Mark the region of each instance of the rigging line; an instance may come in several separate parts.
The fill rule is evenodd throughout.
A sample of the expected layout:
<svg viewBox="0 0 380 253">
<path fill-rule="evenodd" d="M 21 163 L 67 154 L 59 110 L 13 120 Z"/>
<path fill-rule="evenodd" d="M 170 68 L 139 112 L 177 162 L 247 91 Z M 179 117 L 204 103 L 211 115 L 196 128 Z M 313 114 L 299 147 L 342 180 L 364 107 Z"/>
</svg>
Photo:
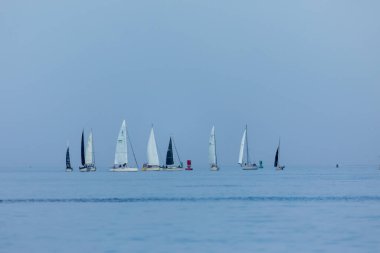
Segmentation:
<svg viewBox="0 0 380 253">
<path fill-rule="evenodd" d="M 177 155 L 179 162 L 182 163 L 182 162 L 179 155 L 178 151 L 175 144 L 174 137 L 172 137 L 172 141 Z"/>
<path fill-rule="evenodd" d="M 129 135 L 128 129 L 126 129 L 127 137 L 129 141 L 132 152 L 134 159 L 134 160 L 136 164 L 137 168 L 139 168 L 139 167 L 135 154 L 132 143 L 131 139 Z"/>
<path fill-rule="evenodd" d="M 246 145 L 246 150 L 247 160 L 247 164 L 251 163 L 250 162 L 249 157 L 249 153 L 248 140 L 248 136 L 247 123 L 246 126 L 246 130 L 245 128 L 246 134 L 246 141 L 245 139 Z"/>
<path fill-rule="evenodd" d="M 92 156 L 93 160 L 92 160 L 94 167 L 95 165 L 95 155 L 94 142 L 94 138 L 92 129 L 91 128 L 92 140 L 92 154 L 93 158 Z"/>
<path fill-rule="evenodd" d="M 160 167 L 166 164 L 162 161 L 166 161 L 166 156 L 161 153 L 159 148 L 158 147 L 157 142 L 156 140 L 156 145 L 157 151 L 159 158 L 161 161 L 163 165 L 159 165 L 161 164 L 157 165 Z"/>
<path fill-rule="evenodd" d="M 215 160 L 215 164 L 217 165 L 218 164 L 217 160 L 216 145 L 215 128 L 214 131 L 213 137 L 214 141 L 214 146 Z"/>
</svg>

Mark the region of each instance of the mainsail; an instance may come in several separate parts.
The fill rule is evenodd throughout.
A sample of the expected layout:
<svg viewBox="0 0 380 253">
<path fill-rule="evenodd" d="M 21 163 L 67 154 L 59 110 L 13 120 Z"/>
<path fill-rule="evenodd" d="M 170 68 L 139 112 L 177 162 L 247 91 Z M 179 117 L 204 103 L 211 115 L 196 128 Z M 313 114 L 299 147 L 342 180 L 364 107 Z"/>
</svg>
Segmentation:
<svg viewBox="0 0 380 253">
<path fill-rule="evenodd" d="M 68 145 L 66 153 L 66 168 L 69 169 L 71 168 L 70 158 L 69 147 Z"/>
<path fill-rule="evenodd" d="M 239 157 L 238 163 L 241 164 L 243 163 L 243 159 L 244 149 L 246 138 L 246 133 L 247 129 L 245 129 L 243 135 L 241 142 L 240 148 Z"/>
<path fill-rule="evenodd" d="M 157 147 L 155 139 L 153 127 L 151 129 L 150 136 L 148 142 L 147 151 L 148 165 L 153 166 L 159 166 L 159 159 L 158 154 Z"/>
<path fill-rule="evenodd" d="M 84 139 L 84 130 L 82 131 L 81 142 L 81 163 L 83 167 L 85 164 L 85 154 Z"/>
<path fill-rule="evenodd" d="M 86 148 L 85 157 L 85 164 L 90 165 L 90 164 L 94 164 L 93 149 L 93 137 L 92 130 L 89 135 L 87 144 Z"/>
<path fill-rule="evenodd" d="M 215 131 L 215 127 L 213 126 L 212 128 L 210 137 L 209 142 L 209 161 L 210 165 L 215 165 L 217 164 L 216 149 Z"/>
<path fill-rule="evenodd" d="M 278 167 L 279 163 L 278 164 L 279 160 L 279 153 L 280 145 L 279 145 L 276 152 L 274 164 L 274 167 Z"/>
<path fill-rule="evenodd" d="M 166 165 L 174 165 L 173 149 L 172 144 L 172 138 L 170 138 L 169 144 L 167 152 L 166 161 Z"/>
<path fill-rule="evenodd" d="M 125 120 L 123 120 L 118 136 L 116 146 L 115 157 L 114 164 L 117 165 L 124 165 L 128 164 L 127 144 L 127 133 L 126 124 Z"/>
</svg>

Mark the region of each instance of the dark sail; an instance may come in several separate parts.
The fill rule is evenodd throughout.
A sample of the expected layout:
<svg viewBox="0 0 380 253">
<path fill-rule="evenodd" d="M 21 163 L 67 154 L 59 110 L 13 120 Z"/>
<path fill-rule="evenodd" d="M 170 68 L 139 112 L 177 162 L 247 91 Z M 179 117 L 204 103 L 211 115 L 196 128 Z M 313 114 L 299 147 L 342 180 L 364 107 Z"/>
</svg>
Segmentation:
<svg viewBox="0 0 380 253">
<path fill-rule="evenodd" d="M 69 169 L 71 168 L 70 158 L 69 147 L 67 147 L 66 156 L 66 168 Z"/>
<path fill-rule="evenodd" d="M 85 164 L 85 154 L 84 139 L 84 131 L 82 131 L 81 146 L 81 163 L 83 167 Z"/>
<path fill-rule="evenodd" d="M 174 165 L 173 149 L 172 146 L 172 139 L 170 138 L 167 154 L 166 159 L 166 165 Z"/>
<path fill-rule="evenodd" d="M 279 151 L 279 147 L 278 147 L 276 152 L 274 164 L 274 167 L 277 167 L 278 165 Z"/>
</svg>

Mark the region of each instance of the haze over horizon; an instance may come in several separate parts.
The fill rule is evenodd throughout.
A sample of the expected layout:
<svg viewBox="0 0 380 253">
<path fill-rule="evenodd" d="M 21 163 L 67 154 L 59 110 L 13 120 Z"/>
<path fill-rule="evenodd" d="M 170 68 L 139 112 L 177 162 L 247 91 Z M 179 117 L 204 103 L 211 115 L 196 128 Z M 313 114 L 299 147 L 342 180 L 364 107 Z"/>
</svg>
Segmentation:
<svg viewBox="0 0 380 253">
<path fill-rule="evenodd" d="M 45 0 L 27 1 L 0 1 L 0 111 L 1 115 L 0 148 L 0 167 L 19 166 L 64 168 L 66 141 L 70 141 L 73 168 L 77 169 L 79 163 L 80 137 L 83 127 L 87 133 L 93 128 L 97 166 L 102 171 L 113 164 L 116 138 L 123 118 L 126 122 L 140 166 L 146 161 L 146 146 L 151 125 L 153 122 L 161 160 L 166 152 L 170 134 L 174 136 L 182 159 L 192 159 L 195 169 L 206 169 L 208 162 L 208 139 L 212 125 L 216 128 L 218 158 L 222 167 L 237 164 L 239 146 L 244 126 L 248 123 L 251 155 L 255 161 L 263 160 L 266 168 L 272 167 L 279 136 L 281 136 L 283 164 L 292 165 L 380 164 L 380 70 L 380 18 L 378 14 L 380 2 L 376 1 L 237 1 L 71 1 L 54 2 Z"/>
</svg>

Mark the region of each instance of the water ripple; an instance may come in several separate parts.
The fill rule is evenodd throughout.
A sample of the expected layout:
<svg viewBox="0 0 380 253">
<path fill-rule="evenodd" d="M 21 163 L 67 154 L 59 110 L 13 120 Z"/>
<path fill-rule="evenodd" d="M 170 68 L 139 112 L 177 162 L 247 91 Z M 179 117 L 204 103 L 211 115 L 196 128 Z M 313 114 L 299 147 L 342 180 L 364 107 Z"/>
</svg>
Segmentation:
<svg viewBox="0 0 380 253">
<path fill-rule="evenodd" d="M 152 197 L 130 198 L 121 198 L 117 197 L 105 198 L 30 198 L 0 199 L 0 204 L 38 203 L 128 203 L 151 202 L 225 202 L 231 201 L 254 202 L 366 202 L 370 201 L 375 202 L 380 202 L 380 196 L 314 196 L 310 197 L 304 196 L 245 196 L 243 197 Z"/>
</svg>

